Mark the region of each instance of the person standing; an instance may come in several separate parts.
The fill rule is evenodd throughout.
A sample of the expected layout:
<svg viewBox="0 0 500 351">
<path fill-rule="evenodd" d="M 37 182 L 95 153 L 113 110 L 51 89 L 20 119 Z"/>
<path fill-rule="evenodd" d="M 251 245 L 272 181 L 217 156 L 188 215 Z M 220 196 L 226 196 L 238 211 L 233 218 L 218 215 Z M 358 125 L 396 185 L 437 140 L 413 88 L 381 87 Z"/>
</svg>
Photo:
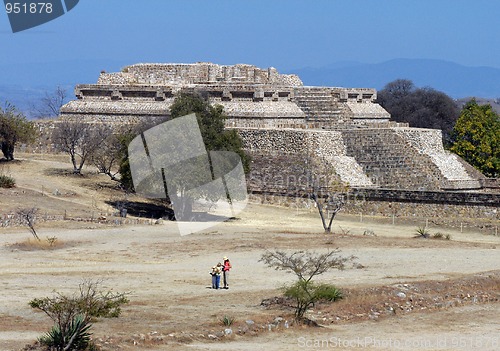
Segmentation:
<svg viewBox="0 0 500 351">
<path fill-rule="evenodd" d="M 216 283 L 216 289 L 220 289 L 220 280 L 223 267 L 221 263 L 219 262 L 216 267 L 215 269 Z"/>
<path fill-rule="evenodd" d="M 216 274 L 216 266 L 213 266 L 210 272 L 209 272 L 212 277 L 212 289 L 216 289 L 217 288 L 216 281 L 217 281 Z"/>
<path fill-rule="evenodd" d="M 209 272 L 212 277 L 212 289 L 219 289 L 220 287 L 220 277 L 222 270 L 222 265 L 220 262 L 215 266 L 213 266 L 210 272 Z"/>
<path fill-rule="evenodd" d="M 232 267 L 229 259 L 227 258 L 229 257 L 224 257 L 223 260 L 223 265 L 222 269 L 223 273 L 223 288 L 225 289 L 229 289 L 229 272 Z"/>
</svg>

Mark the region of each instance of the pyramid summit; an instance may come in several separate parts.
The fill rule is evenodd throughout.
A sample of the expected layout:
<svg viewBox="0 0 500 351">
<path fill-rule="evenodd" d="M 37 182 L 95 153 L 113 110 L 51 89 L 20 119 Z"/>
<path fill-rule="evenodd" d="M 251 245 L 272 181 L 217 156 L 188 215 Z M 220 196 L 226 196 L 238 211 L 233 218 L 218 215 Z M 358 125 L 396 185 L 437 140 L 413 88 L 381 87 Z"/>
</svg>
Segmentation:
<svg viewBox="0 0 500 351">
<path fill-rule="evenodd" d="M 213 104 L 222 105 L 227 116 L 226 127 L 236 129 L 243 139 L 244 146 L 253 159 L 254 176 L 250 178 L 249 187 L 257 191 L 272 188 L 278 191 L 289 192 L 290 184 L 283 179 L 293 179 L 292 159 L 301 160 L 305 149 L 326 164 L 338 180 L 352 187 L 377 189 L 381 188 L 417 190 L 466 190 L 481 189 L 483 176 L 460 158 L 443 149 L 441 130 L 410 128 L 407 124 L 390 121 L 390 114 L 377 103 L 377 90 L 370 88 L 355 88 L 304 86 L 299 76 L 281 74 L 274 68 L 263 69 L 249 64 L 223 65 L 201 62 L 192 64 L 156 63 L 142 63 L 124 67 L 121 72 L 101 72 L 96 84 L 77 85 L 75 89 L 76 100 L 70 102 L 61 108 L 61 119 L 117 124 L 136 123 L 144 119 L 164 119 L 170 115 L 170 108 L 179 92 L 199 92 Z"/>
</svg>

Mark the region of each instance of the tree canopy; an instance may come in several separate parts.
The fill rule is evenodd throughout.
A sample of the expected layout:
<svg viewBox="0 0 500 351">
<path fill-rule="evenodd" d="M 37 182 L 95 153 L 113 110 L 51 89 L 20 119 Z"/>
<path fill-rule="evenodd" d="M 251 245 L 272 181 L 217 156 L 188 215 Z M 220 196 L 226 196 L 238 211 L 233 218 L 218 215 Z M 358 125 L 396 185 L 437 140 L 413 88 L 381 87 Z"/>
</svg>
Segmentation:
<svg viewBox="0 0 500 351">
<path fill-rule="evenodd" d="M 27 120 L 25 116 L 12 105 L 6 104 L 5 108 L 0 107 L 0 143 L 2 152 L 8 161 L 14 160 L 14 150 L 17 143 L 22 142 L 26 143 L 34 141 L 36 134 L 35 128 L 33 123 Z"/>
<path fill-rule="evenodd" d="M 241 159 L 246 174 L 249 170 L 250 158 L 242 149 L 243 145 L 241 138 L 234 129 L 225 129 L 225 124 L 226 116 L 221 105 L 212 106 L 207 99 L 200 95 L 189 93 L 181 93 L 175 99 L 171 109 L 171 118 L 173 119 L 193 113 L 195 113 L 204 143 L 207 151 L 231 151 L 237 153 Z"/>
<path fill-rule="evenodd" d="M 243 167 L 246 173 L 249 171 L 250 163 L 250 158 L 242 149 L 243 144 L 241 138 L 235 130 L 225 129 L 225 122 L 226 116 L 221 105 L 212 106 L 206 98 L 198 94 L 184 92 L 177 95 L 170 109 L 171 118 L 174 119 L 194 113 L 196 116 L 206 150 L 209 151 L 232 151 L 239 155 L 242 161 Z M 121 184 L 127 189 L 132 190 L 133 186 L 128 157 L 127 147 L 134 137 L 157 124 L 165 122 L 165 119 L 158 119 L 155 124 L 151 121 L 145 121 L 126 133 L 121 134 L 121 142 L 124 147 L 122 150 L 122 159 L 120 165 Z"/>
<path fill-rule="evenodd" d="M 469 163 L 479 170 L 485 175 L 491 177 L 500 177 L 500 120 L 499 115 L 495 113 L 490 105 L 478 105 L 475 100 L 472 100 L 464 106 L 456 123 L 453 129 L 451 150 L 463 158 Z"/>
<path fill-rule="evenodd" d="M 387 84 L 383 89 L 378 92 L 378 101 L 391 115 L 392 119 L 399 122 L 407 122 L 413 127 L 423 128 L 442 129 L 445 143 L 449 144 L 453 127 L 459 115 L 459 109 L 456 105 L 453 99 L 444 93 L 429 87 L 421 88 L 417 88 L 411 80 L 403 79 L 398 79 Z"/>
</svg>

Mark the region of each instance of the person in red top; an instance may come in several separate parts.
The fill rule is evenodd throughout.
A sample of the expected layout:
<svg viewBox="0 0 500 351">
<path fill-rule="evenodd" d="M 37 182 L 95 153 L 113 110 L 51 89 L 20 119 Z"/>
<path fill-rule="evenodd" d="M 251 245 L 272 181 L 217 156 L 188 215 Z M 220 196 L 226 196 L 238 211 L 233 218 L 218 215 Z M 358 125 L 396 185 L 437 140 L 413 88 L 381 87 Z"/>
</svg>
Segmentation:
<svg viewBox="0 0 500 351">
<path fill-rule="evenodd" d="M 228 287 L 229 281 L 229 272 L 232 267 L 228 257 L 224 257 L 223 260 L 223 269 L 222 267 L 223 273 L 223 288 L 225 289 L 229 289 L 229 285 Z"/>
</svg>

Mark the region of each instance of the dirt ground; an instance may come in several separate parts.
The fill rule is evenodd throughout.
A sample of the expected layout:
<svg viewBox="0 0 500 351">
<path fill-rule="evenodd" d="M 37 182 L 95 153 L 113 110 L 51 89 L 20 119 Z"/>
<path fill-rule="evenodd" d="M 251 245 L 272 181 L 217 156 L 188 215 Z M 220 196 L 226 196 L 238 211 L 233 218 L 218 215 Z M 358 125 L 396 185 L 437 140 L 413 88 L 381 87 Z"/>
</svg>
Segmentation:
<svg viewBox="0 0 500 351">
<path fill-rule="evenodd" d="M 44 314 L 31 309 L 27 304 L 32 298 L 50 296 L 55 292 L 73 294 L 84 278 L 101 279 L 103 289 L 129 293 L 130 301 L 119 318 L 100 320 L 93 325 L 94 340 L 105 350 L 295 350 L 322 349 L 351 350 L 499 350 L 500 276 L 500 237 L 472 230 L 463 233 L 458 229 L 429 227 L 431 231 L 451 235 L 451 240 L 413 239 L 416 225 L 400 223 L 394 225 L 340 214 L 336 220 L 333 236 L 323 234 L 317 213 L 255 204 L 251 204 L 233 221 L 221 223 L 203 232 L 180 237 L 175 222 L 166 221 L 160 224 L 124 225 L 66 220 L 42 222 L 39 227 L 40 238 L 56 237 L 58 245 L 52 249 L 34 249 L 25 244 L 31 235 L 24 227 L 0 227 L 0 350 L 20 350 L 48 330 L 53 323 Z M 9 166 L 8 172 L 17 180 L 15 189 L 0 189 L 0 217 L 20 206 L 36 205 L 43 208 L 47 217 L 66 211 L 72 217 L 94 217 L 115 211 L 110 204 L 123 196 L 104 176 L 90 175 L 82 178 L 66 175 L 66 158 L 21 155 L 22 161 Z M 338 247 L 346 255 L 356 255 L 358 266 L 341 271 L 332 271 L 319 277 L 320 281 L 331 282 L 347 292 L 345 299 L 332 304 L 318 305 L 307 314 L 322 327 L 303 326 L 292 323 L 292 311 L 276 304 L 261 305 L 262 300 L 280 296 L 279 287 L 294 280 L 293 275 L 267 268 L 259 259 L 265 249 L 326 251 Z M 228 255 L 233 265 L 230 290 L 210 290 L 209 268 Z M 230 333 L 220 320 L 224 315 L 236 318 Z M 366 229 L 372 230 L 377 236 L 363 236 Z"/>
</svg>

